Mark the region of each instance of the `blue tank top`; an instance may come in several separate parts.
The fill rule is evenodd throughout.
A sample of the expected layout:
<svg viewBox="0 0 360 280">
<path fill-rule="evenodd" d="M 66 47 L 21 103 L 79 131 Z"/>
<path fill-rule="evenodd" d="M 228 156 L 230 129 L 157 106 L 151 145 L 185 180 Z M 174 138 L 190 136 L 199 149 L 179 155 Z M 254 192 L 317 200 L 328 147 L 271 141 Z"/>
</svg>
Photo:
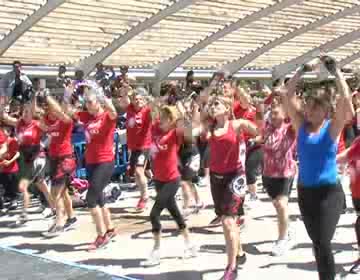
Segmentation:
<svg viewBox="0 0 360 280">
<path fill-rule="evenodd" d="M 327 185 L 336 184 L 337 180 L 337 166 L 336 159 L 338 144 L 331 138 L 329 130 L 331 121 L 327 120 L 318 134 L 314 134 L 310 135 L 306 130 L 305 123 L 300 128 L 297 141 L 297 149 L 299 161 L 299 183 L 304 187 L 319 187 L 323 185 Z"/>
</svg>

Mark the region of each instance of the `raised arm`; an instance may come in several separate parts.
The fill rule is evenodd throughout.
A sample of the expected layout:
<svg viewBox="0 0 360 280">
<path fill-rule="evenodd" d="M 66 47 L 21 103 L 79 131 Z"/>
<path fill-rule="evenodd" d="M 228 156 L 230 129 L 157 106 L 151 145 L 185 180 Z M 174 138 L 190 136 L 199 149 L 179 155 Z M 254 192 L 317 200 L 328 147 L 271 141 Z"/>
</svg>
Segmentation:
<svg viewBox="0 0 360 280">
<path fill-rule="evenodd" d="M 336 111 L 332 120 L 330 130 L 330 134 L 333 140 L 337 140 L 347 121 L 353 117 L 355 113 L 354 114 L 354 109 L 352 103 L 351 97 L 350 90 L 344 77 L 340 69 L 337 65 L 334 59 L 327 56 L 323 58 L 324 64 L 327 69 L 331 74 L 335 76 L 338 93 L 341 95 L 337 102 Z"/>
<path fill-rule="evenodd" d="M 274 91 L 279 93 L 281 97 L 282 103 L 286 114 L 290 117 L 292 125 L 297 132 L 299 130 L 304 121 L 304 117 L 301 111 L 298 100 L 296 94 L 296 88 L 304 73 L 308 66 L 301 66 L 296 72 L 294 76 L 289 80 L 286 86 L 285 85 L 281 86 Z"/>
<path fill-rule="evenodd" d="M 245 132 L 253 136 L 258 136 L 259 134 L 259 130 L 257 126 L 253 123 L 250 121 L 243 119 L 238 119 L 232 121 L 233 126 L 237 133 L 238 134 Z"/>
<path fill-rule="evenodd" d="M 50 109 L 57 117 L 65 122 L 69 123 L 72 122 L 72 119 L 68 113 L 66 113 L 66 112 L 55 99 L 47 95 L 46 100 Z"/>
</svg>

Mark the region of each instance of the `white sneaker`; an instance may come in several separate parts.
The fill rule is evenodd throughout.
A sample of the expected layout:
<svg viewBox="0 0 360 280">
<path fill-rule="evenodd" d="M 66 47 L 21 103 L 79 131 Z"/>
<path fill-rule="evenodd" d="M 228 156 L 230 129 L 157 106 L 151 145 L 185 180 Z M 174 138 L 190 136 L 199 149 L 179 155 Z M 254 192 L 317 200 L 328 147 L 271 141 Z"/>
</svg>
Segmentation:
<svg viewBox="0 0 360 280">
<path fill-rule="evenodd" d="M 272 256 L 274 256 L 278 257 L 283 255 L 292 247 L 290 239 L 282 239 L 284 240 L 279 240 L 274 243 L 271 253 Z"/>
<path fill-rule="evenodd" d="M 195 245 L 187 245 L 189 246 L 185 246 L 184 252 L 183 259 L 187 259 L 192 258 L 197 256 L 198 250 L 197 246 Z"/>
<path fill-rule="evenodd" d="M 210 186 L 210 179 L 207 175 L 206 177 L 201 177 L 201 179 L 200 179 L 198 184 L 200 188 L 201 187 L 206 187 Z"/>
<path fill-rule="evenodd" d="M 140 264 L 145 267 L 150 267 L 159 265 L 160 263 L 161 256 L 160 255 L 160 250 L 158 249 L 154 249 L 151 253 L 149 257 L 146 261 L 145 261 Z"/>
<path fill-rule="evenodd" d="M 45 208 L 42 213 L 41 213 L 44 218 L 46 219 L 54 217 L 55 215 L 54 211 L 50 208 Z"/>
</svg>

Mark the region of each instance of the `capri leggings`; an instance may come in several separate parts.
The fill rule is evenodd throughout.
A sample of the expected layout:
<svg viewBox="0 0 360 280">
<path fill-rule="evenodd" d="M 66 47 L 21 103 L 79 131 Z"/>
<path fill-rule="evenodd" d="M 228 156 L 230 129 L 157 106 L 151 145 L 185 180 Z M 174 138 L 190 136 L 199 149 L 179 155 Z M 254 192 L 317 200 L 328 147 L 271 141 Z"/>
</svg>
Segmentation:
<svg viewBox="0 0 360 280">
<path fill-rule="evenodd" d="M 152 227 L 152 233 L 160 233 L 161 229 L 160 217 L 161 213 L 164 209 L 167 209 L 177 224 L 180 230 L 186 229 L 186 225 L 176 202 L 175 196 L 180 186 L 180 180 L 179 178 L 169 182 L 154 181 L 157 194 L 156 198 L 155 203 L 151 211 L 150 216 Z"/>
<path fill-rule="evenodd" d="M 114 161 L 110 162 L 106 162 L 97 164 L 91 164 L 87 165 L 87 170 L 89 185 L 89 187 L 86 198 L 88 208 L 94 208 L 98 206 L 102 208 L 105 206 L 105 203 L 103 191 L 110 181 L 113 173 L 114 167 Z"/>
</svg>

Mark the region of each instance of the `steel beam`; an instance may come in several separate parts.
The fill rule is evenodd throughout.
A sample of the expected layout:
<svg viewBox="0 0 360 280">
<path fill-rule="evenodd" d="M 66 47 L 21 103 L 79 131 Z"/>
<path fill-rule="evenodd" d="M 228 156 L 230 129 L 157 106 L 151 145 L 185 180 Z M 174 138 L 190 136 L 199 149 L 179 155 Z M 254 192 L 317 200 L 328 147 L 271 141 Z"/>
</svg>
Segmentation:
<svg viewBox="0 0 360 280">
<path fill-rule="evenodd" d="M 312 59 L 312 58 L 317 56 L 321 52 L 329 52 L 338 48 L 348 43 L 360 38 L 360 29 L 351 32 L 337 38 L 321 45 L 289 61 L 274 67 L 273 70 L 273 78 L 275 79 L 281 77 L 290 72 L 291 72 L 304 63 L 308 60 Z"/>
<path fill-rule="evenodd" d="M 195 54 L 206 47 L 212 43 L 237 30 L 247 25 L 271 14 L 277 11 L 281 10 L 290 6 L 304 1 L 302 0 L 284 0 L 253 13 L 231 24 L 224 27 L 224 28 L 217 31 L 178 55 L 157 65 L 154 67 L 157 73 L 158 78 L 160 81 L 167 77 L 174 70 Z"/>
<path fill-rule="evenodd" d="M 253 61 L 258 57 L 276 47 L 292 39 L 305 33 L 327 24 L 350 15 L 360 12 L 360 5 L 356 5 L 355 7 L 346 8 L 336 13 L 326 17 L 321 18 L 309 24 L 305 25 L 270 42 L 258 48 L 246 55 L 226 64 L 222 66 L 222 69 L 227 72 L 233 74 L 252 61 Z"/>
<path fill-rule="evenodd" d="M 22 35 L 43 18 L 58 7 L 63 4 L 66 0 L 48 0 L 47 2 L 32 14 L 29 16 L 18 25 L 8 34 L 0 41 L 0 56 L 4 54 Z"/>
<path fill-rule="evenodd" d="M 133 38 L 140 33 L 156 24 L 165 18 L 192 4 L 200 0 L 180 0 L 175 2 L 152 16 L 144 21 L 138 24 L 116 39 L 114 40 L 108 45 L 99 51 L 91 55 L 80 62 L 79 68 L 83 70 L 86 75 L 90 74 L 95 67 L 96 63 L 104 61 L 108 57 L 112 54 L 128 41 Z"/>
</svg>

